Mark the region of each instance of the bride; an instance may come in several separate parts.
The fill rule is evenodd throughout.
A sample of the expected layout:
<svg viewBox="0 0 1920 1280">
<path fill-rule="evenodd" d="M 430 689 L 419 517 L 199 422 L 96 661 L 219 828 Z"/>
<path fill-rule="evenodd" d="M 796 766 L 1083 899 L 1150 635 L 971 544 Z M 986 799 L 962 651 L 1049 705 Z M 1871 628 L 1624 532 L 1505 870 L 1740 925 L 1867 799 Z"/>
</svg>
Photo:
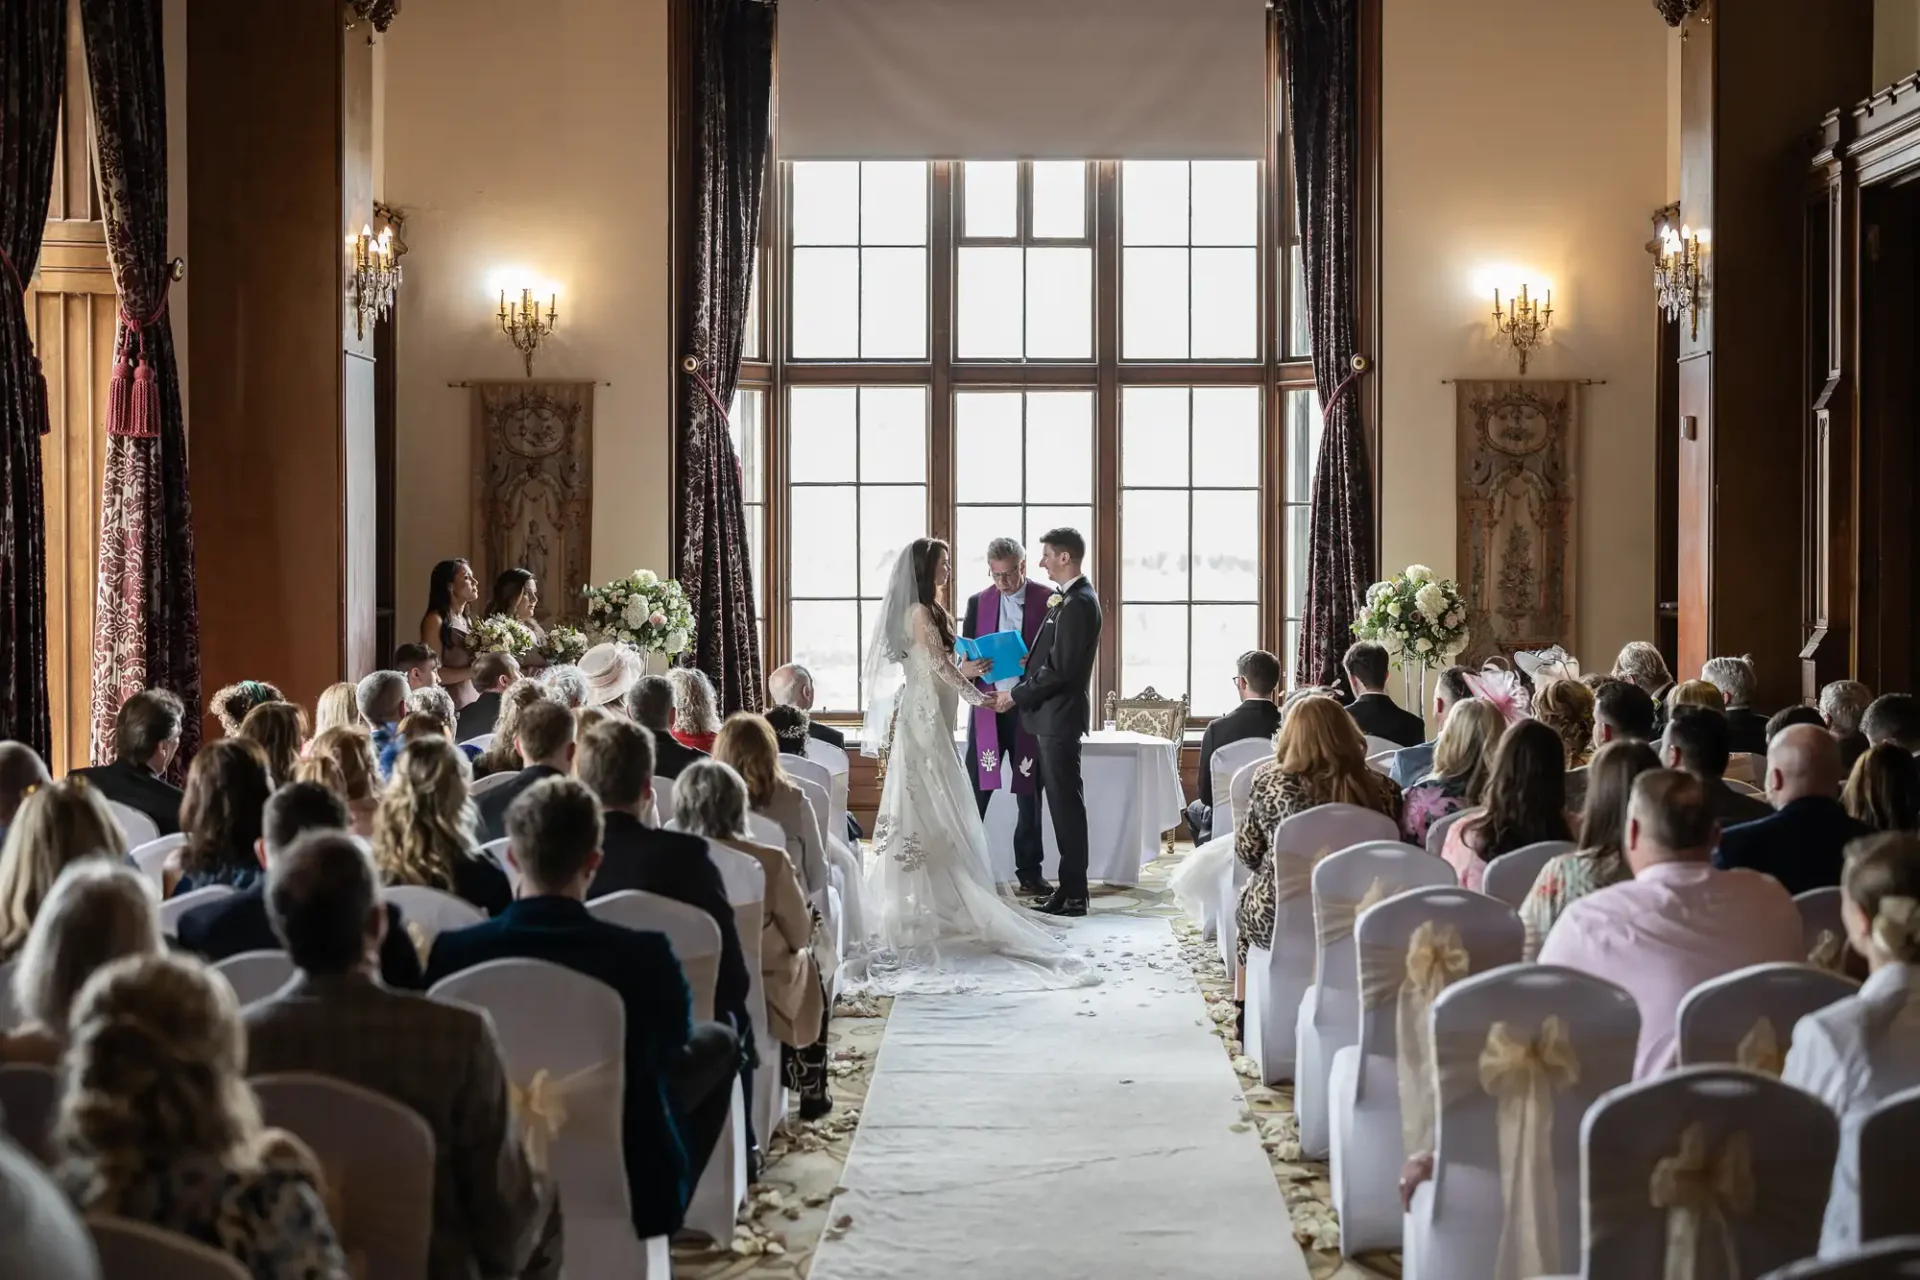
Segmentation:
<svg viewBox="0 0 1920 1280">
<path fill-rule="evenodd" d="M 981 667 L 955 663 L 952 618 L 939 599 L 952 571 L 949 549 L 941 540 L 921 538 L 901 553 L 873 632 L 863 677 L 869 700 L 861 751 L 885 759 L 885 781 L 866 881 L 866 914 L 872 934 L 867 952 L 846 962 L 841 974 L 845 986 L 885 993 L 1032 990 L 1090 985 L 1099 981 L 1086 961 L 1070 952 L 1063 938 L 999 894 L 974 796 L 955 747 L 955 713 L 959 699 L 976 706 L 991 700 L 970 679 Z"/>
</svg>

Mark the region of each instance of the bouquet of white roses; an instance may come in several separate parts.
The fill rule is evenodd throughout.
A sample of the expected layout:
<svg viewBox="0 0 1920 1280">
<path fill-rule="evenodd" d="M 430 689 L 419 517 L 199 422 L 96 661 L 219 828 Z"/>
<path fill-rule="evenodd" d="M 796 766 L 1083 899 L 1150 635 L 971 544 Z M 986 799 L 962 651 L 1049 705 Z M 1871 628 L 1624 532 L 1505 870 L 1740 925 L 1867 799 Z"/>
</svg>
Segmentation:
<svg viewBox="0 0 1920 1280">
<path fill-rule="evenodd" d="M 542 651 L 550 662 L 560 664 L 578 663 L 590 647 L 586 636 L 580 629 L 568 626 L 560 625 L 549 629 Z"/>
<path fill-rule="evenodd" d="M 518 657 L 534 651 L 539 647 L 532 629 L 519 620 L 505 615 L 495 614 L 484 618 L 473 625 L 471 632 L 472 650 L 476 653 L 504 653 Z"/>
<path fill-rule="evenodd" d="M 685 650 L 690 643 L 693 621 L 690 604 L 677 581 L 661 578 L 652 571 L 643 569 L 600 587 L 585 586 L 588 623 L 601 640 L 631 644 L 640 651 L 675 655 Z"/>
<path fill-rule="evenodd" d="M 1383 644 L 1404 666 L 1437 667 L 1450 663 L 1468 644 L 1467 606 L 1456 582 L 1436 579 L 1428 567 L 1416 564 L 1387 580 L 1374 583 L 1368 590 L 1365 606 L 1351 628 L 1357 636 Z"/>
</svg>

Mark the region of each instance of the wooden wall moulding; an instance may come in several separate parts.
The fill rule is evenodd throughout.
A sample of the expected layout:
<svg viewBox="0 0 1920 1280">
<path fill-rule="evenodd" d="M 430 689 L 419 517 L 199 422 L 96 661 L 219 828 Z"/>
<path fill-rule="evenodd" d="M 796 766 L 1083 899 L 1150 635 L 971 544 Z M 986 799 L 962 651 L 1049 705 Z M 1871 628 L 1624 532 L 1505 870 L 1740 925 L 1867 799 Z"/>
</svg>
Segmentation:
<svg viewBox="0 0 1920 1280">
<path fill-rule="evenodd" d="M 474 481 L 473 566 L 484 595 L 490 593 L 493 577 L 506 568 L 524 567 L 533 573 L 541 589 L 536 618 L 544 625 L 579 622 L 585 610 L 580 588 L 588 582 L 592 521 L 592 428 L 595 382 L 521 380 L 472 383 Z"/>
<path fill-rule="evenodd" d="M 1530 380 L 1460 381 L 1456 384 L 1456 473 L 1461 584 L 1469 604 L 1474 656 L 1575 643 L 1573 617 L 1576 511 L 1575 446 L 1579 415 L 1578 382 Z"/>
</svg>

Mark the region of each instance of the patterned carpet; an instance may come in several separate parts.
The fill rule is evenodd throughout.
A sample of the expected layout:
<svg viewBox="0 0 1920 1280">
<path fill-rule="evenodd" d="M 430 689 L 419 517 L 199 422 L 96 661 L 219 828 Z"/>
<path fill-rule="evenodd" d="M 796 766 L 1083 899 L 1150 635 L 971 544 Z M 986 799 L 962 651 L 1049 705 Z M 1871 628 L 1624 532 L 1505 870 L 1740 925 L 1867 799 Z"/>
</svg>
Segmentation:
<svg viewBox="0 0 1920 1280">
<path fill-rule="evenodd" d="M 676 1246 L 673 1273 L 682 1280 L 800 1280 L 808 1275 L 813 1251 L 823 1232 L 858 1231 L 858 1224 L 844 1216 L 829 1222 L 831 1204 L 854 1134 L 892 1001 L 840 1002 L 829 1027 L 835 1111 L 822 1121 L 804 1125 L 795 1119 L 773 1140 L 761 1182 L 754 1185 L 730 1250 Z M 1184 845 L 1145 868 L 1140 887 L 1096 894 L 1093 911 L 1171 918 L 1182 951 L 1205 995 L 1225 1052 L 1248 1087 L 1242 1124 L 1257 1130 L 1292 1216 L 1295 1234 L 1307 1253 L 1314 1280 L 1398 1280 L 1398 1254 L 1368 1255 L 1361 1263 L 1343 1260 L 1337 1252 L 1338 1230 L 1329 1202 L 1326 1165 L 1299 1157 L 1289 1087 L 1269 1088 L 1256 1082 L 1254 1068 L 1232 1037 L 1231 985 L 1215 948 L 1180 911 L 1165 886 L 1168 873 L 1189 850 Z"/>
</svg>

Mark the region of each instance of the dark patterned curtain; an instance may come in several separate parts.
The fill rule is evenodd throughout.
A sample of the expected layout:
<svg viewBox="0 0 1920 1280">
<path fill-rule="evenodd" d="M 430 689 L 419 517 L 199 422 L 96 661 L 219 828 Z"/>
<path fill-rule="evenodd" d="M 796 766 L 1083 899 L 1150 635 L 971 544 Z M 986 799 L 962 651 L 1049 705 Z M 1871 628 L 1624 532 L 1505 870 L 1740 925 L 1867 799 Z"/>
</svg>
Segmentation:
<svg viewBox="0 0 1920 1280">
<path fill-rule="evenodd" d="M 119 301 L 117 344 L 108 402 L 92 676 L 92 752 L 96 764 L 112 760 L 115 718 L 125 697 L 150 687 L 170 689 L 186 704 L 181 744 L 172 769 L 182 774 L 198 745 L 201 710 L 199 635 L 185 433 L 167 301 L 167 165 L 161 0 L 84 0 L 82 18 L 95 121 L 95 147 L 105 229 Z"/>
<path fill-rule="evenodd" d="M 24 305 L 25 285 L 34 273 L 49 206 L 65 66 L 66 0 L 0 0 L 0 280 L 0 486 L 0 675 L 0 737 L 26 742 L 46 758 L 52 752 L 46 645 L 46 600 L 41 438 L 49 430 L 46 386 L 29 336 Z"/>
<path fill-rule="evenodd" d="M 1285 0 L 1280 12 L 1288 66 L 1289 122 L 1303 249 L 1308 324 L 1325 427 L 1311 492 L 1307 598 L 1295 672 L 1300 683 L 1332 685 L 1341 677 L 1340 657 L 1352 640 L 1351 626 L 1374 574 L 1373 515 L 1370 471 L 1358 406 L 1356 356 L 1359 73 L 1358 0 Z"/>
<path fill-rule="evenodd" d="M 695 612 L 696 638 L 691 661 L 710 676 L 725 712 L 760 709 L 763 685 L 739 462 L 728 437 L 727 414 L 738 375 L 746 324 L 750 278 L 759 240 L 761 193 L 768 159 L 773 10 L 757 0 L 695 0 L 692 7 L 693 226 L 681 331 L 685 358 L 679 398 L 676 490 L 682 510 L 678 574 Z"/>
</svg>

